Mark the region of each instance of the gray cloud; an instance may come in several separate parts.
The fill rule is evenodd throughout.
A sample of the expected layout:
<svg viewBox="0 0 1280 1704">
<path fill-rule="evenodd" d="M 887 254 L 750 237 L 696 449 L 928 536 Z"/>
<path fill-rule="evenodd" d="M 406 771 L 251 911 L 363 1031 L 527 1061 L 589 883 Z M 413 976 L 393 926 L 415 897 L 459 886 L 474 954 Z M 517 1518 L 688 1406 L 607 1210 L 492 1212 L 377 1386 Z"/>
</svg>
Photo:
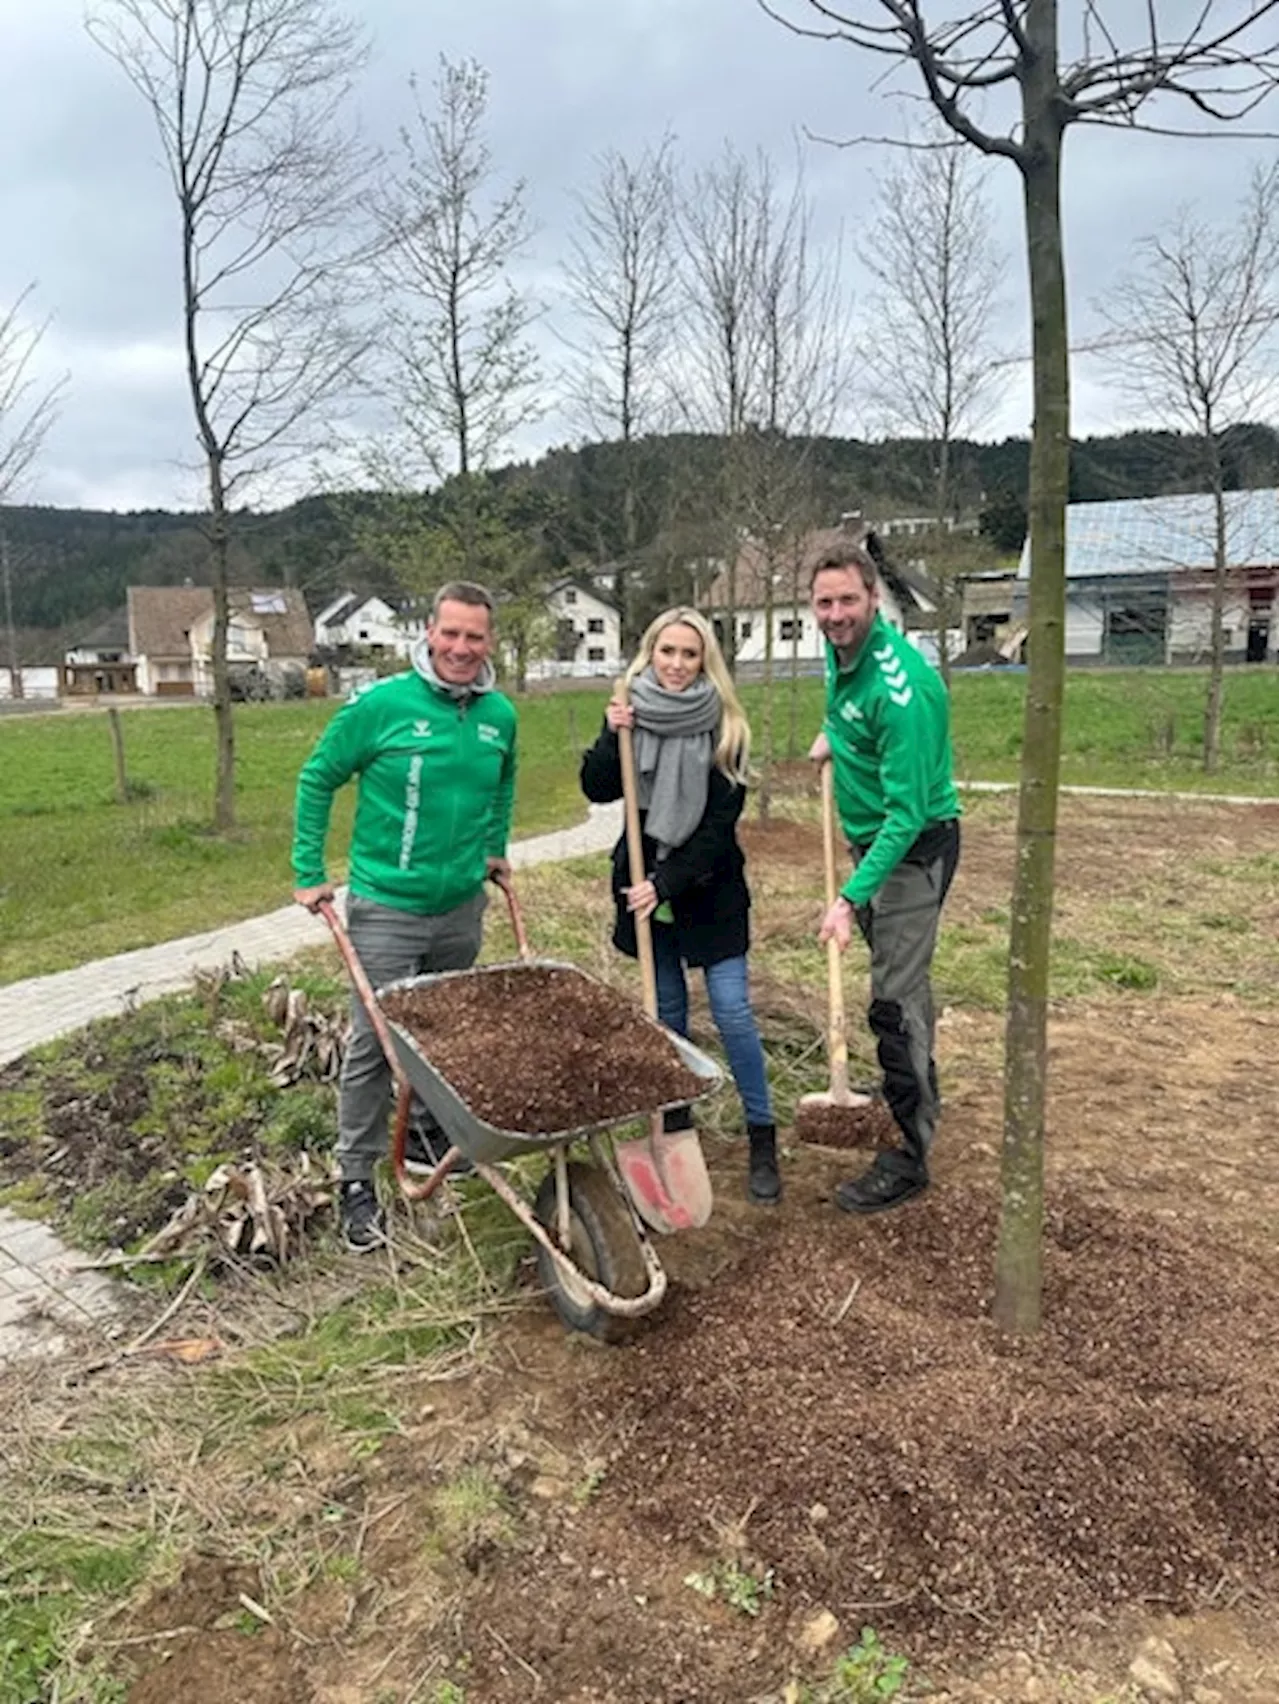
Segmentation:
<svg viewBox="0 0 1280 1704">
<path fill-rule="evenodd" d="M 174 209 L 150 115 L 121 72 L 85 35 L 80 0 L 0 0 L 5 42 L 0 68 L 0 303 L 37 281 L 39 310 L 53 317 L 40 357 L 45 370 L 72 375 L 66 405 L 30 492 L 34 500 L 120 507 L 198 502 L 198 483 L 180 467 L 193 437 L 181 373 Z M 803 129 L 829 136 L 900 131 L 903 117 L 868 87 L 875 66 L 847 47 L 797 39 L 769 20 L 751 0 L 556 0 L 435 0 L 364 0 L 374 48 L 360 91 L 364 128 L 387 147 L 409 112 L 407 77 L 431 81 L 439 54 L 476 57 L 491 73 L 491 143 L 498 169 L 526 179 L 539 231 L 525 269 L 553 311 L 541 334 L 549 367 L 564 358 L 553 330 L 565 320 L 556 271 L 572 213 L 572 192 L 590 181 L 593 157 L 610 146 L 629 152 L 671 129 L 684 162 L 706 161 L 730 138 L 741 150 L 767 149 L 784 175 L 791 171 Z M 1125 264 L 1130 239 L 1167 221 L 1182 202 L 1219 216 L 1243 189 L 1252 163 L 1275 153 L 1266 142 L 1182 140 L 1076 130 L 1067 139 L 1065 201 L 1074 338 L 1089 335 L 1092 301 Z M 869 219 L 883 153 L 868 146 L 840 150 L 800 141 L 817 230 L 829 241 L 842 229 L 854 253 L 848 282 L 858 290 L 857 239 Z M 1019 181 L 1011 165 L 994 164 L 988 189 L 1009 258 L 1009 342 L 1026 341 Z M 1081 433 L 1125 425 L 1103 362 L 1081 360 L 1076 369 L 1075 429 Z M 1005 405 L 988 430 L 997 436 L 1029 429 L 1027 370 L 1014 367 Z M 526 451 L 579 435 L 571 415 L 554 409 L 520 446 Z"/>
</svg>

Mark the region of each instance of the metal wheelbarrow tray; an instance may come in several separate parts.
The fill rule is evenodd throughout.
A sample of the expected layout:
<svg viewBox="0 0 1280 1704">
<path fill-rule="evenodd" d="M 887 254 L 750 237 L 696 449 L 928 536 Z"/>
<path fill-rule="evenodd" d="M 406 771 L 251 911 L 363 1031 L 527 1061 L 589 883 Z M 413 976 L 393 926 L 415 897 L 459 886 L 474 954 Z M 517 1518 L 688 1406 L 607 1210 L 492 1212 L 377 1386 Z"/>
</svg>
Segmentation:
<svg viewBox="0 0 1280 1704">
<path fill-rule="evenodd" d="M 635 1024 L 660 1034 L 677 1052 L 681 1062 L 703 1085 L 692 1096 L 652 1105 L 635 1106 L 597 1121 L 544 1133 L 505 1129 L 486 1122 L 469 1107 L 458 1090 L 431 1061 L 411 1032 L 388 1014 L 388 1022 L 401 1063 L 417 1095 L 453 1143 L 472 1161 L 499 1161 L 551 1148 L 556 1144 L 582 1140 L 697 1099 L 719 1086 L 723 1076 L 718 1066 L 703 1051 L 636 1008 Z M 543 969 L 566 973 L 612 993 L 607 984 L 569 962 L 539 957 L 463 970 L 432 973 L 399 980 L 376 990 L 380 1003 L 392 994 L 445 985 L 463 978 L 473 984 L 476 979 L 520 969 Z"/>
<path fill-rule="evenodd" d="M 607 987 L 577 966 L 559 960 L 534 958 L 529 950 L 513 889 L 505 879 L 498 884 L 504 889 L 521 955 L 518 961 L 402 979 L 374 992 L 332 903 L 320 905 L 389 1062 L 398 1089 L 392 1145 L 393 1168 L 402 1194 L 409 1200 L 425 1200 L 438 1189 L 463 1155 L 534 1237 L 539 1277 L 554 1308 L 566 1325 L 608 1341 L 622 1337 L 634 1320 L 658 1307 L 668 1281 L 612 1151 L 609 1132 L 636 1120 L 662 1114 L 664 1107 L 638 1107 L 597 1122 L 548 1133 L 503 1129 L 480 1118 L 401 1024 L 392 1021 L 381 1007 L 383 995 L 464 977 L 473 978 L 524 967 L 552 968 Z M 451 1144 L 433 1173 L 416 1183 L 405 1171 L 404 1153 L 411 1103 L 416 1094 Z M 703 1088 L 670 1106 L 714 1091 L 722 1081 L 722 1070 L 705 1053 L 637 1008 L 634 1021 L 659 1030 Z M 496 1163 L 543 1150 L 552 1162 L 532 1205 L 518 1193 Z M 571 1145 L 585 1140 L 591 1160 L 569 1159 Z"/>
</svg>

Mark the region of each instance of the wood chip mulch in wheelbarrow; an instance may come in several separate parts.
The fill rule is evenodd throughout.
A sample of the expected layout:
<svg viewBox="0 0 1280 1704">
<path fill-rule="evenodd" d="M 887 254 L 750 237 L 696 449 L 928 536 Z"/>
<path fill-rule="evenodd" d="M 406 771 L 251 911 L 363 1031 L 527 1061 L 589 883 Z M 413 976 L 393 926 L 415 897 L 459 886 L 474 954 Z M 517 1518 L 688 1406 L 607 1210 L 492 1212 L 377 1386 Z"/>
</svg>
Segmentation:
<svg viewBox="0 0 1280 1704">
<path fill-rule="evenodd" d="M 382 1003 L 387 1016 L 414 1038 L 425 1057 L 475 1115 L 497 1128 L 532 1134 L 548 1134 L 637 1115 L 697 1096 L 706 1085 L 684 1065 L 670 1041 L 622 994 L 569 967 L 522 965 L 480 971 L 388 994 Z"/>
</svg>

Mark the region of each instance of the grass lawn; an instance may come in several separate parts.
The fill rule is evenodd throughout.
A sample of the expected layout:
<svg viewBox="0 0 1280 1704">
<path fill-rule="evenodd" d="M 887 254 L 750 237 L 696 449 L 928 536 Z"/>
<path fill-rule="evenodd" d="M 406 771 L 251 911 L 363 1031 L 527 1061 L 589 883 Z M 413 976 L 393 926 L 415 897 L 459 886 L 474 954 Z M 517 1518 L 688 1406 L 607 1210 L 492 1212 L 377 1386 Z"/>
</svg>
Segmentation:
<svg viewBox="0 0 1280 1704">
<path fill-rule="evenodd" d="M 286 900 L 292 883 L 288 860 L 294 780 L 335 701 L 237 708 L 238 830 L 229 838 L 208 832 L 214 756 L 212 719 L 207 708 L 165 705 L 124 711 L 121 716 L 132 799 L 117 805 L 107 718 L 91 713 L 0 720 L 0 984 L 269 911 Z M 1069 675 L 1062 779 L 1067 783 L 1274 794 L 1277 750 L 1276 671 L 1263 668 L 1233 671 L 1226 682 L 1222 768 L 1207 778 L 1196 762 L 1205 679 L 1202 671 L 1079 672 Z M 521 703 L 521 763 L 514 829 L 518 838 L 582 820 L 584 806 L 577 785 L 578 755 L 596 731 L 606 692 L 599 688 L 525 698 Z M 953 687 L 957 772 L 962 780 L 1015 780 L 1020 746 L 1024 674 L 959 675 Z M 821 682 L 776 687 L 773 710 L 776 750 L 786 756 L 793 725 L 795 751 L 802 755 L 820 718 Z M 331 844 L 332 874 L 342 875 L 351 804 L 350 790 L 338 801 Z M 764 710 L 763 689 L 749 686 L 743 696 L 758 730 Z"/>
</svg>

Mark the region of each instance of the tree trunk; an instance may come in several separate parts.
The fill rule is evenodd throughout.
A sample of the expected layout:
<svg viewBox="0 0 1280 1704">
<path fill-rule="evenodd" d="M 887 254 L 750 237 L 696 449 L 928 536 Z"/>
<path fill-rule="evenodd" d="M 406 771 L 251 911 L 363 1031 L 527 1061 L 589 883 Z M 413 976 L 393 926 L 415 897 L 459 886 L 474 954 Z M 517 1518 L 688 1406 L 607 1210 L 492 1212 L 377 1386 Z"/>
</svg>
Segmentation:
<svg viewBox="0 0 1280 1704">
<path fill-rule="evenodd" d="M 9 656 L 11 697 L 15 700 L 21 700 L 24 695 L 22 677 L 13 618 L 10 556 L 7 535 L 0 529 L 0 576 L 2 574 Z"/>
<path fill-rule="evenodd" d="M 1211 606 L 1210 649 L 1210 671 L 1205 708 L 1203 744 L 1203 767 L 1206 773 L 1216 772 L 1220 756 L 1222 699 L 1225 652 L 1224 612 L 1228 561 L 1226 515 L 1220 467 L 1214 466 L 1213 477 L 1214 514 L 1215 519 L 1214 572 Z"/>
<path fill-rule="evenodd" d="M 214 808 L 214 827 L 217 832 L 227 832 L 235 827 L 235 757 L 233 708 L 231 703 L 227 654 L 229 619 L 228 577 L 229 527 L 220 464 L 215 456 L 210 462 L 210 481 L 212 520 L 210 536 L 214 622 L 211 663 L 213 672 L 213 705 L 217 748 Z"/>
<path fill-rule="evenodd" d="M 1029 522 L 1031 554 L 1027 681 L 1010 938 L 1000 1219 L 993 1318 L 1000 1329 L 1026 1335 L 1038 1331 L 1041 1315 L 1046 1035 L 1064 672 L 1065 582 L 1065 507 L 1068 487 L 1069 389 L 1066 300 L 1060 198 L 1062 128 L 1056 98 L 1056 0 L 1029 0 L 1025 24 L 1031 48 L 1022 97 L 1027 150 L 1023 173 L 1033 337 L 1034 426 L 1030 462 Z"/>
<path fill-rule="evenodd" d="M 762 824 L 770 820 L 773 781 L 774 745 L 773 691 L 774 681 L 774 618 L 776 604 L 774 586 L 774 559 L 771 548 L 765 552 L 764 641 L 763 691 L 760 717 L 760 782 L 758 790 L 757 817 Z"/>
<path fill-rule="evenodd" d="M 948 644 L 948 636 L 951 596 L 951 584 L 945 561 L 944 541 L 950 508 L 950 441 L 945 436 L 939 446 L 935 495 L 936 529 L 936 549 L 935 560 L 939 565 L 934 577 L 938 595 L 936 629 L 939 672 L 948 692 L 950 688 L 950 658 Z"/>
</svg>

